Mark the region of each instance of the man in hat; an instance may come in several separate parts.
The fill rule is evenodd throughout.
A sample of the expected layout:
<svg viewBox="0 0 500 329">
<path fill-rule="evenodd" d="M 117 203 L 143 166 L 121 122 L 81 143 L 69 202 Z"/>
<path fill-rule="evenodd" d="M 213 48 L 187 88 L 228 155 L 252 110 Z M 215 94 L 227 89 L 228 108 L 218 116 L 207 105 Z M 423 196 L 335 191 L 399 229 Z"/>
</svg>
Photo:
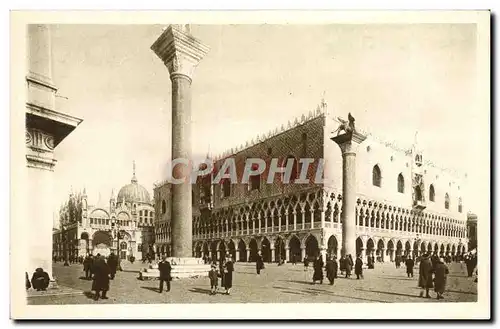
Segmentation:
<svg viewBox="0 0 500 329">
<path fill-rule="evenodd" d="M 160 272 L 159 281 L 160 279 L 159 292 L 162 293 L 163 291 L 163 286 L 164 282 L 166 282 L 167 288 L 166 292 L 169 292 L 171 287 L 170 280 L 171 282 L 171 265 L 168 261 L 166 255 L 162 255 L 162 261 L 158 263 L 158 268 Z"/>
<path fill-rule="evenodd" d="M 443 258 L 439 258 L 439 259 L 434 269 L 435 276 L 434 281 L 434 289 L 437 294 L 437 299 L 444 299 L 443 294 L 445 290 L 446 286 L 447 276 L 449 274 L 449 270 L 447 266 L 446 266 Z"/>
</svg>

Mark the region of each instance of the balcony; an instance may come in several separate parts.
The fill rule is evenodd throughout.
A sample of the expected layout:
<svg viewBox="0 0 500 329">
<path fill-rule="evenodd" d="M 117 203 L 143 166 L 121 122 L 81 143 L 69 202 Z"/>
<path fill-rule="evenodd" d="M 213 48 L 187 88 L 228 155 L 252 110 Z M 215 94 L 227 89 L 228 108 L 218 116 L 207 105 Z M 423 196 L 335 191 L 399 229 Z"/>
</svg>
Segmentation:
<svg viewBox="0 0 500 329">
<path fill-rule="evenodd" d="M 420 211 L 424 210 L 426 207 L 426 203 L 424 201 L 418 200 L 414 200 L 413 203 L 413 208 Z"/>
</svg>

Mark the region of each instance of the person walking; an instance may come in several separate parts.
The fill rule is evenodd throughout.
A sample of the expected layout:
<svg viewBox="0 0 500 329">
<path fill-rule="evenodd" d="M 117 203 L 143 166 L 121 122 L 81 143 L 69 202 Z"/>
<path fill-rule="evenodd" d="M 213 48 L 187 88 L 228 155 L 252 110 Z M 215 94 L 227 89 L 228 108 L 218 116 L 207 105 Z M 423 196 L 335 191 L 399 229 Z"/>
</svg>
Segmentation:
<svg viewBox="0 0 500 329">
<path fill-rule="evenodd" d="M 336 256 L 334 254 L 332 261 L 334 266 L 333 270 L 334 276 L 334 278 L 338 278 L 338 272 L 339 264 L 338 264 Z"/>
<path fill-rule="evenodd" d="M 304 266 L 304 271 L 307 271 L 309 266 L 309 261 L 307 255 L 304 258 L 303 262 Z"/>
<path fill-rule="evenodd" d="M 363 267 L 363 262 L 361 259 L 361 255 L 358 255 L 356 259 L 355 266 L 355 273 L 357 277 L 357 279 L 363 279 L 363 270 L 362 265 Z"/>
<path fill-rule="evenodd" d="M 226 291 L 226 294 L 229 295 L 232 287 L 232 282 L 234 269 L 234 265 L 232 260 L 231 258 L 227 258 L 227 259 L 224 266 L 223 281 L 223 285 Z"/>
<path fill-rule="evenodd" d="M 413 278 L 413 269 L 415 264 L 415 260 L 414 262 L 413 258 L 409 257 L 406 261 L 405 263 L 406 267 L 406 270 L 408 278 Z"/>
<path fill-rule="evenodd" d="M 110 269 L 110 279 L 113 280 L 114 280 L 117 270 L 118 265 L 118 261 L 117 258 L 113 252 L 112 251 L 108 257 L 108 265 Z"/>
<path fill-rule="evenodd" d="M 313 284 L 317 283 L 315 282 L 319 280 L 321 285 L 323 282 L 323 262 L 320 254 L 319 258 L 315 259 L 313 263 L 313 271 L 314 269 L 313 276 Z"/>
<path fill-rule="evenodd" d="M 210 295 L 215 295 L 217 291 L 218 285 L 218 277 L 217 268 L 215 264 L 212 264 L 211 266 L 211 270 L 209 271 L 208 276 L 210 280 L 211 290 Z"/>
<path fill-rule="evenodd" d="M 437 299 L 444 299 L 443 294 L 445 291 L 447 279 L 447 275 L 449 274 L 449 270 L 447 266 L 445 265 L 444 260 L 445 259 L 441 258 L 437 261 L 435 268 L 434 269 L 435 276 L 434 281 L 434 289 L 437 294 Z"/>
<path fill-rule="evenodd" d="M 264 264 L 261 253 L 262 252 L 258 252 L 256 258 L 256 269 L 257 275 L 260 275 L 261 270 L 264 268 Z"/>
<path fill-rule="evenodd" d="M 84 260 L 83 263 L 83 269 L 85 273 L 85 279 L 89 280 L 92 278 L 92 274 L 91 270 L 93 261 L 92 255 L 87 255 Z"/>
<path fill-rule="evenodd" d="M 162 255 L 162 262 L 161 260 L 158 264 L 158 268 L 160 273 L 159 280 L 160 281 L 159 286 L 159 292 L 162 293 L 163 291 L 164 282 L 166 282 L 167 290 L 165 291 L 169 292 L 171 288 L 171 270 L 172 270 L 170 262 L 168 262 L 166 255 Z"/>
<path fill-rule="evenodd" d="M 432 264 L 427 253 L 422 258 L 420 262 L 419 269 L 419 281 L 418 285 L 421 289 L 420 293 L 420 297 L 424 297 L 424 289 L 425 291 L 425 298 L 431 298 L 429 294 L 429 289 L 433 287 L 432 276 L 433 269 Z"/>
<path fill-rule="evenodd" d="M 109 290 L 110 286 L 110 279 L 109 277 L 110 273 L 110 269 L 103 256 L 97 254 L 93 263 L 92 271 L 93 275 L 93 279 L 92 288 L 95 292 L 95 297 L 93 298 L 97 301 L 100 298 L 104 299 L 108 299 L 107 294 Z"/>
<path fill-rule="evenodd" d="M 354 264 L 353 260 L 351 255 L 350 254 L 346 256 L 345 261 L 345 270 L 346 274 L 345 276 L 346 278 L 350 278 L 351 274 L 352 268 Z"/>
<path fill-rule="evenodd" d="M 344 274 L 346 267 L 346 258 L 344 254 L 343 257 L 342 255 L 339 261 L 339 266 L 341 274 L 341 275 L 345 275 Z"/>
<path fill-rule="evenodd" d="M 333 285 L 334 283 L 335 276 L 336 272 L 336 268 L 335 263 L 330 257 L 327 257 L 327 262 L 326 260 L 325 268 L 326 276 L 330 283 L 330 285 Z"/>
</svg>

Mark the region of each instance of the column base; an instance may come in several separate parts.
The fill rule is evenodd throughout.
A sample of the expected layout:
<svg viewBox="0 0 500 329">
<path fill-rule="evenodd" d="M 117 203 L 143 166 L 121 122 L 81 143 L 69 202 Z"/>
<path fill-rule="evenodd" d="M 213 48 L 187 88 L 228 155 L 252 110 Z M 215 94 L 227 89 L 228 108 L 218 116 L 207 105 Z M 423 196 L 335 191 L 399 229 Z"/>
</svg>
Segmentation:
<svg viewBox="0 0 500 329">
<path fill-rule="evenodd" d="M 170 262 L 172 269 L 171 273 L 172 279 L 182 279 L 186 278 L 207 277 L 211 267 L 210 264 L 205 264 L 201 258 L 185 257 L 181 258 L 175 257 L 170 257 L 166 259 Z M 139 272 L 139 280 L 159 280 L 159 272 L 157 263 L 149 266 L 149 268 L 145 268 Z"/>
</svg>

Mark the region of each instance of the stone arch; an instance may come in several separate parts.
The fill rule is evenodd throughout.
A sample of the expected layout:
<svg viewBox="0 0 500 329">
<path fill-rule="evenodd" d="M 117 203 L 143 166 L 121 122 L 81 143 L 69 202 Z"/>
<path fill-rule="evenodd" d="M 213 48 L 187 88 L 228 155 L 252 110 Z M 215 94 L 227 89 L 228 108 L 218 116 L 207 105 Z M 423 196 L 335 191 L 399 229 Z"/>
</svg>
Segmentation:
<svg viewBox="0 0 500 329">
<path fill-rule="evenodd" d="M 406 256 L 410 256 L 411 245 L 410 241 L 406 241 L 405 244 L 405 248 L 404 255 Z"/>
<path fill-rule="evenodd" d="M 387 244 L 387 248 L 386 255 L 390 257 L 389 258 L 391 262 L 394 261 L 395 253 L 395 243 L 394 239 L 390 239 Z"/>
<path fill-rule="evenodd" d="M 445 251 L 445 247 L 443 243 L 441 243 L 439 251 L 439 256 L 444 256 Z"/>
<path fill-rule="evenodd" d="M 338 256 L 338 241 L 336 236 L 334 235 L 332 235 L 328 238 L 327 243 L 327 254 L 328 254 L 332 257 L 334 256 Z"/>
<path fill-rule="evenodd" d="M 271 243 L 268 237 L 264 236 L 261 241 L 260 246 L 261 244 L 261 250 L 262 258 L 264 262 L 270 262 L 272 261 L 271 249 Z"/>
<path fill-rule="evenodd" d="M 375 243 L 374 241 L 371 237 L 367 239 L 366 244 L 366 248 L 365 252 L 367 257 L 370 256 L 375 256 Z"/>
<path fill-rule="evenodd" d="M 383 239 L 379 239 L 377 243 L 376 258 L 378 262 L 382 262 L 386 261 L 384 259 L 385 242 Z"/>
<path fill-rule="evenodd" d="M 247 245 L 243 239 L 239 239 L 238 243 L 237 247 L 238 246 L 239 259 L 236 261 L 245 262 L 247 261 Z"/>
<path fill-rule="evenodd" d="M 457 255 L 456 254 L 456 246 L 457 245 L 453 244 L 451 250 L 452 257 L 453 256 Z"/>
<path fill-rule="evenodd" d="M 273 243 L 275 252 L 274 259 L 275 262 L 279 262 L 286 259 L 286 247 L 285 240 L 281 235 L 277 235 L 274 240 Z"/>
<path fill-rule="evenodd" d="M 401 256 L 403 251 L 403 242 L 402 244 L 401 240 L 398 240 L 396 244 L 396 256 Z"/>
<path fill-rule="evenodd" d="M 303 244 L 305 248 L 306 252 L 306 257 L 310 258 L 313 257 L 313 258 L 319 256 L 319 244 L 318 240 L 315 235 L 311 234 L 308 234 L 305 238 Z"/>
<path fill-rule="evenodd" d="M 299 238 L 294 234 L 292 234 L 289 238 L 287 242 L 288 248 L 289 246 L 289 257 L 292 262 L 293 263 L 297 261 L 302 261 L 301 256 L 301 242 Z"/>
<path fill-rule="evenodd" d="M 372 185 L 374 186 L 381 187 L 382 181 L 382 172 L 380 167 L 379 164 L 376 164 L 372 169 Z"/>
<path fill-rule="evenodd" d="M 350 255 L 354 258 L 353 259 L 358 255 L 360 254 L 362 249 L 364 249 L 364 243 L 361 237 L 358 237 L 356 240 L 356 255 Z"/>
<path fill-rule="evenodd" d="M 235 242 L 231 239 L 227 242 L 226 254 L 229 253 L 230 257 L 235 261 L 237 261 L 236 256 L 236 246 Z"/>
</svg>

